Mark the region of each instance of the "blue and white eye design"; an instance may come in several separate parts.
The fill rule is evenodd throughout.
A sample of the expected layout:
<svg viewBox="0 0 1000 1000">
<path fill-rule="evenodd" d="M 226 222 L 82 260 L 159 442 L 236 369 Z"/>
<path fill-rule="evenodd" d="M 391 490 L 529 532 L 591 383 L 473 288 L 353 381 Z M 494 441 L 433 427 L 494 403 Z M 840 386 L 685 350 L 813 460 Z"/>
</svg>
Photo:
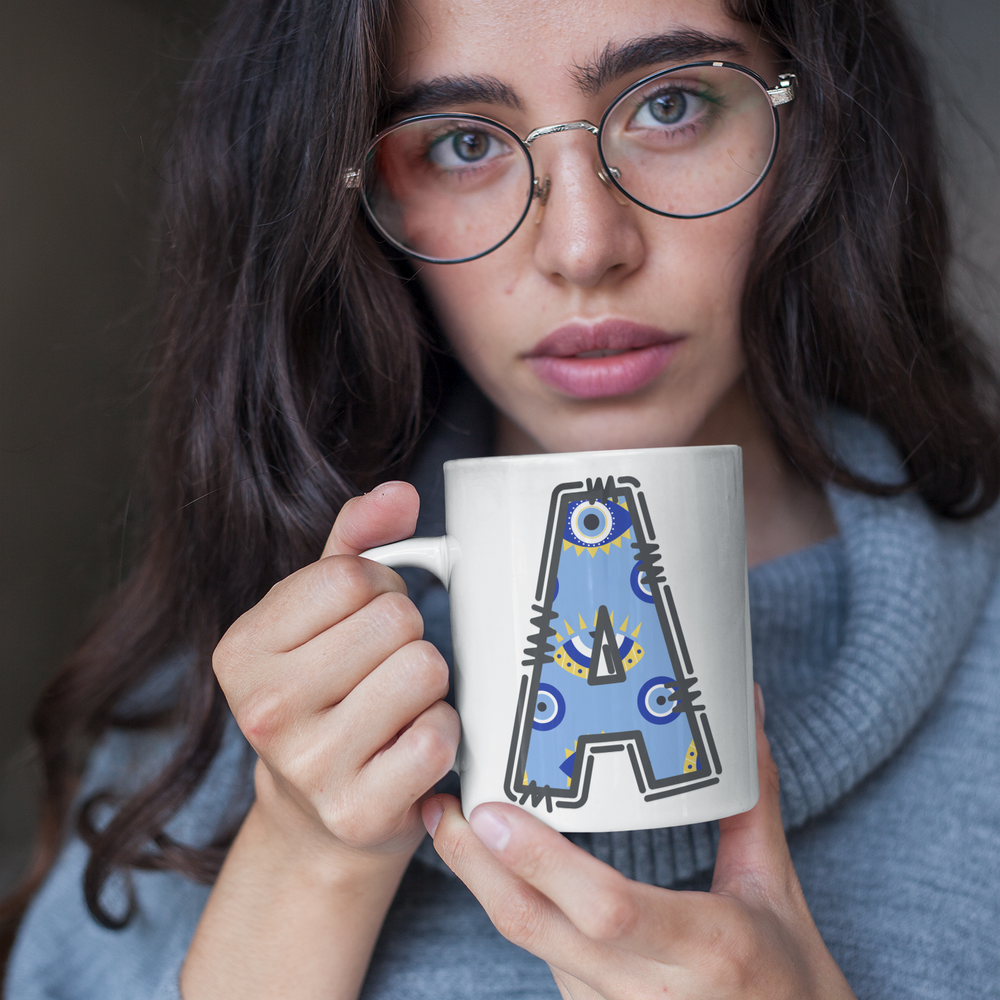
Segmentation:
<svg viewBox="0 0 1000 1000">
<path fill-rule="evenodd" d="M 565 699 L 559 691 L 552 684 L 540 683 L 538 687 L 538 693 L 536 698 L 533 725 L 533 730 L 547 731 L 556 728 L 564 718 L 566 707 Z"/>
<path fill-rule="evenodd" d="M 567 517 L 563 533 L 564 547 L 575 546 L 579 550 L 583 548 L 605 548 L 613 543 L 620 546 L 622 537 L 627 537 L 632 522 L 628 511 L 618 503 L 597 501 L 577 501 L 568 505 Z"/>
<path fill-rule="evenodd" d="M 636 562 L 632 570 L 630 576 L 630 583 L 633 593 L 641 600 L 647 603 L 654 603 L 654 597 L 650 587 L 645 580 L 646 573 L 642 571 L 640 563 Z M 640 575 L 642 578 L 640 582 Z"/>
<path fill-rule="evenodd" d="M 558 666 L 575 676 L 583 678 L 588 677 L 593 653 L 593 646 L 588 644 L 579 632 L 563 642 L 562 634 L 556 633 L 556 638 L 561 644 L 554 650 L 553 659 Z M 644 657 L 646 651 L 632 638 L 620 630 L 615 636 L 623 666 L 627 672 Z"/>
<path fill-rule="evenodd" d="M 676 681 L 673 677 L 660 676 L 649 679 L 641 688 L 637 699 L 639 712 L 646 721 L 658 725 L 663 725 L 674 721 L 681 713 L 675 710 L 677 703 L 670 698 L 676 691 Z"/>
</svg>

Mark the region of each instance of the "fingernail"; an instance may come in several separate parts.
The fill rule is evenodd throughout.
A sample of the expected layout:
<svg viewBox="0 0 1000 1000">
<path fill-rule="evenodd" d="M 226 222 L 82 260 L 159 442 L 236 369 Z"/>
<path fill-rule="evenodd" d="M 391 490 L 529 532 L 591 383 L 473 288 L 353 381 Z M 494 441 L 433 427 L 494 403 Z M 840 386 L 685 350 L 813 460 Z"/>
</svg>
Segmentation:
<svg viewBox="0 0 1000 1000">
<path fill-rule="evenodd" d="M 492 850 L 498 852 L 504 849 L 510 840 L 511 830 L 505 819 L 496 810 L 481 806 L 475 809 L 470 818 L 470 824 L 474 832 L 485 845 Z"/>
<path fill-rule="evenodd" d="M 757 718 L 757 725 L 763 729 L 765 714 L 765 706 L 763 693 L 760 685 L 755 683 L 754 687 L 755 695 L 755 707 Z"/>
<path fill-rule="evenodd" d="M 422 805 L 422 819 L 428 833 L 433 837 L 443 814 L 443 808 L 439 800 L 435 798 L 430 798 Z"/>
</svg>

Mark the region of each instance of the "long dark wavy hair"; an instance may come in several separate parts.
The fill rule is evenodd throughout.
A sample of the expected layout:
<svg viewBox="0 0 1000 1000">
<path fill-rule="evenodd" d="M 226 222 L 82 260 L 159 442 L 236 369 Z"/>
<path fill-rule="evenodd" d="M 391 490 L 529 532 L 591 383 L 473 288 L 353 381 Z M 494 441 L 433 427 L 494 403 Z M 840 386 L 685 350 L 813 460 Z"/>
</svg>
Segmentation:
<svg viewBox="0 0 1000 1000">
<path fill-rule="evenodd" d="M 337 512 L 346 499 L 404 468 L 438 397 L 442 380 L 433 327 L 404 271 L 379 246 L 341 177 L 357 163 L 388 105 L 385 76 L 393 31 L 390 0 L 234 0 L 220 17 L 188 82 L 165 195 L 158 276 L 161 306 L 148 446 L 147 526 L 141 559 L 90 635 L 46 690 L 33 721 L 46 779 L 38 850 L 33 870 L 3 910 L 7 936 L 74 826 L 91 846 L 84 891 L 93 916 L 107 927 L 122 927 L 131 913 L 109 914 L 99 900 L 107 880 L 135 868 L 173 870 L 205 883 L 213 880 L 236 831 L 224 828 L 208 846 L 179 844 L 163 830 L 196 788 L 219 748 L 228 708 L 211 670 L 211 652 L 228 625 L 279 580 L 317 557 Z M 837 464 L 815 427 L 815 415 L 831 406 L 847 407 L 882 426 L 904 456 L 911 489 L 942 517 L 974 517 L 1000 495 L 997 383 L 978 342 L 951 309 L 947 286 L 951 248 L 924 66 L 889 0 L 730 0 L 731 12 L 770 40 L 800 82 L 743 298 L 742 329 L 751 391 L 784 455 L 807 477 L 884 495 L 893 489 L 858 479 Z M 103 795 L 74 808 L 75 792 L 90 747 L 113 727 L 143 728 L 171 726 L 178 737 L 173 758 L 144 789 L 112 800 Z M 170 655 L 188 655 L 172 704 L 158 712 L 123 708 Z M 94 804 L 117 807 L 105 826 L 90 822 Z"/>
</svg>

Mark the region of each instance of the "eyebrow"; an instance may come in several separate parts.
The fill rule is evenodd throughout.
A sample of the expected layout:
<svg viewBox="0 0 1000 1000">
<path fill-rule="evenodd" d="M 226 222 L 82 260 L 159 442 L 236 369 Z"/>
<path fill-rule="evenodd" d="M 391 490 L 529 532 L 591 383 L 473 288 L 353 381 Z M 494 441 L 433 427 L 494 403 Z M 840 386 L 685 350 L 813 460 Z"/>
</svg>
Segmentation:
<svg viewBox="0 0 1000 1000">
<path fill-rule="evenodd" d="M 745 45 L 735 39 L 712 35 L 697 30 L 686 29 L 637 39 L 619 45 L 610 42 L 592 62 L 575 68 L 573 77 L 581 91 L 588 96 L 593 96 L 610 82 L 637 70 L 663 62 L 680 62 L 695 61 L 706 56 L 730 52 L 745 58 L 749 53 Z"/>
<path fill-rule="evenodd" d="M 389 112 L 390 117 L 406 114 L 428 113 L 471 103 L 484 103 L 506 107 L 516 110 L 523 110 L 523 104 L 513 89 L 493 76 L 446 76 L 418 83 L 404 90 L 391 101 Z"/>
<path fill-rule="evenodd" d="M 575 67 L 572 75 L 577 86 L 586 96 L 593 96 L 611 82 L 636 70 L 660 63 L 694 61 L 709 55 L 731 53 L 744 57 L 749 54 L 746 46 L 734 39 L 690 29 L 676 31 L 635 39 L 623 44 L 608 43 L 599 55 L 589 62 Z M 447 110 L 464 104 L 481 103 L 505 107 L 515 110 L 524 110 L 523 102 L 512 88 L 491 75 L 471 76 L 444 76 L 416 83 L 393 97 L 388 108 L 388 118 Z"/>
</svg>

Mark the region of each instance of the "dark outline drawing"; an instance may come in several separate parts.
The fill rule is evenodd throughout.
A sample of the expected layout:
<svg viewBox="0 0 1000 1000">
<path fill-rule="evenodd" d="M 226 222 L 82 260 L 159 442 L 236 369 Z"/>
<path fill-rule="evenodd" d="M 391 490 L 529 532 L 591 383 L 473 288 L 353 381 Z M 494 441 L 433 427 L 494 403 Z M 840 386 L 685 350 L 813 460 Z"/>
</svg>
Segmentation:
<svg viewBox="0 0 1000 1000">
<path fill-rule="evenodd" d="M 580 808 L 588 801 L 595 754 L 627 751 L 638 790 L 647 802 L 718 784 L 722 768 L 704 705 L 696 703 L 700 695 L 670 587 L 667 583 L 645 498 L 638 480 L 630 476 L 610 477 L 556 485 L 551 497 L 543 551 L 530 624 L 537 630 L 527 637 L 523 666 L 530 669 L 522 676 L 503 790 L 510 801 L 538 807 L 544 800 L 548 813 L 557 808 Z M 568 789 L 523 782 L 542 667 L 553 660 L 554 613 L 555 588 L 562 549 L 562 533 L 556 528 L 565 522 L 569 504 L 578 500 L 592 502 L 626 496 L 635 536 L 632 546 L 644 580 L 653 594 L 655 610 L 678 686 L 669 697 L 685 714 L 694 740 L 699 770 L 656 779 L 641 730 L 579 735 L 573 771 Z M 608 675 L 596 676 L 596 655 L 587 679 L 588 683 L 608 684 L 626 679 L 615 640 L 603 644 L 602 635 L 611 626 L 599 613 L 594 635 L 596 651 L 602 645 Z"/>
</svg>

